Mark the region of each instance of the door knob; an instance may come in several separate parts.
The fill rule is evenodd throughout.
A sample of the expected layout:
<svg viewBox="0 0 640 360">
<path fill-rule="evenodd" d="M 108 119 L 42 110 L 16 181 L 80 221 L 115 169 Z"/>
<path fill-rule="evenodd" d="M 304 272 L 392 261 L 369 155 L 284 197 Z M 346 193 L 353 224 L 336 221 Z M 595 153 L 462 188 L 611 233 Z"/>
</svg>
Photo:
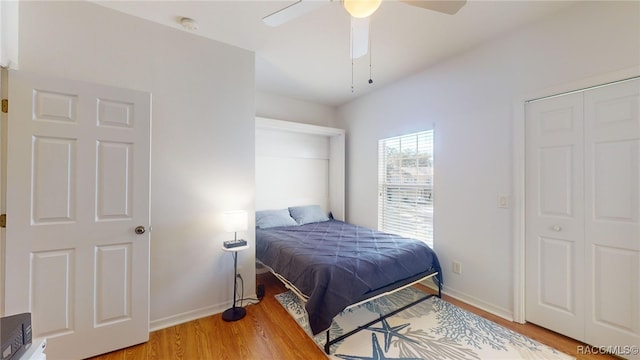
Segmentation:
<svg viewBox="0 0 640 360">
<path fill-rule="evenodd" d="M 135 233 L 139 235 L 144 234 L 146 230 L 144 226 L 137 226 L 134 231 L 135 231 Z"/>
<path fill-rule="evenodd" d="M 559 225 L 555 225 L 552 227 L 552 231 L 553 230 L 557 232 L 560 232 L 562 229 L 563 228 Z"/>
</svg>

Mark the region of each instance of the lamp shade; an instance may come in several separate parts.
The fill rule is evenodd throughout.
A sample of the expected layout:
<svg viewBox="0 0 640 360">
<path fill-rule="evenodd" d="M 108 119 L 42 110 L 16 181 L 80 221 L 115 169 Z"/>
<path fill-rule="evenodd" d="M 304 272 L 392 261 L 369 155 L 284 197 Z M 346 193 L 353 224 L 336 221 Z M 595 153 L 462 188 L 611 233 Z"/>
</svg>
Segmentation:
<svg viewBox="0 0 640 360">
<path fill-rule="evenodd" d="M 365 18 L 373 14 L 379 7 L 381 3 L 381 0 L 343 0 L 343 5 L 345 9 L 352 17 L 359 18 Z"/>
<path fill-rule="evenodd" d="M 249 222 L 247 212 L 243 210 L 236 210 L 232 211 L 224 211 L 224 230 L 228 232 L 246 231 L 249 226 Z"/>
</svg>

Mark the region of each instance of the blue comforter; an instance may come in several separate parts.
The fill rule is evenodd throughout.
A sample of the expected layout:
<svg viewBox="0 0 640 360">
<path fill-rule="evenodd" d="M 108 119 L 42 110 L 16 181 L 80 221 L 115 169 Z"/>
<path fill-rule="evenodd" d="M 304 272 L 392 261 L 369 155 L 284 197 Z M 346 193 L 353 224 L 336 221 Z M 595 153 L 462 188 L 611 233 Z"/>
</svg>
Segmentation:
<svg viewBox="0 0 640 360">
<path fill-rule="evenodd" d="M 294 285 L 309 298 L 305 305 L 313 335 L 329 328 L 333 318 L 348 306 L 360 300 L 367 293 L 423 272 L 430 271 L 438 271 L 437 280 L 442 281 L 439 262 L 433 250 L 422 241 L 405 238 L 334 220 L 324 222 L 295 226 L 264 229 L 256 228 L 256 244 L 257 258 Z"/>
</svg>

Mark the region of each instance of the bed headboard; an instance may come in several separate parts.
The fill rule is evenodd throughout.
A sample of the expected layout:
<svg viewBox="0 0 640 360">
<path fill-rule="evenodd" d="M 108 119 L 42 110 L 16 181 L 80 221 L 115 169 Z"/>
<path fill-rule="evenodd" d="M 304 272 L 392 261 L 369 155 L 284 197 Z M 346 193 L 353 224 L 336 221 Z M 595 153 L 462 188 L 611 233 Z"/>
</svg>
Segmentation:
<svg viewBox="0 0 640 360">
<path fill-rule="evenodd" d="M 317 204 L 327 212 L 331 212 L 336 219 L 344 220 L 344 176 L 345 130 L 256 117 L 256 210 L 279 209 L 295 206 Z"/>
</svg>

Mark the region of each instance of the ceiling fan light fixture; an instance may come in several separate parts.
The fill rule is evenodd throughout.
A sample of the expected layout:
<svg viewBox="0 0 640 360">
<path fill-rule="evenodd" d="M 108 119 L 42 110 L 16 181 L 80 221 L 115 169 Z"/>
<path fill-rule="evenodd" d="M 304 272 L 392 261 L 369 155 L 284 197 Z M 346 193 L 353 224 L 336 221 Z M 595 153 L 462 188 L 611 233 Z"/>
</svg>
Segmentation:
<svg viewBox="0 0 640 360">
<path fill-rule="evenodd" d="M 365 18 L 371 16 L 379 7 L 382 1 L 383 0 L 343 0 L 343 6 L 348 13 L 353 17 L 358 18 Z"/>
</svg>

